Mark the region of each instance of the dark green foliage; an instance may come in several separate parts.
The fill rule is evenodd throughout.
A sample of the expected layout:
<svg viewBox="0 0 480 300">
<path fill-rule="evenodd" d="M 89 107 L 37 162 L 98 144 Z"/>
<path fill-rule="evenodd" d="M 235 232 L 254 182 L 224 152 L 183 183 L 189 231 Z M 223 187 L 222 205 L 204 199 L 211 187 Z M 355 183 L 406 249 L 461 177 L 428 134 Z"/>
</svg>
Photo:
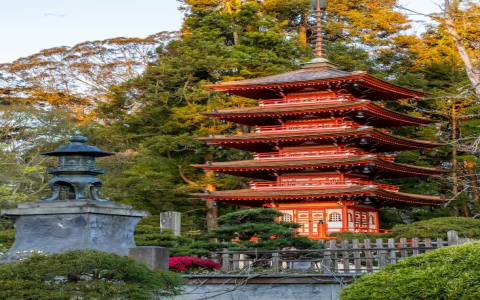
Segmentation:
<svg viewBox="0 0 480 300">
<path fill-rule="evenodd" d="M 212 230 L 209 234 L 203 236 L 201 241 L 197 241 L 191 245 L 191 249 L 207 249 L 211 251 L 226 248 L 230 250 L 278 250 L 287 247 L 294 247 L 298 249 L 320 248 L 320 244 L 312 240 L 299 236 L 293 229 L 301 226 L 295 223 L 279 222 L 274 220 L 284 214 L 270 208 L 260 208 L 258 209 L 246 209 L 233 212 L 222 216 L 218 218 L 220 227 Z M 215 242 L 207 241 L 207 239 L 215 239 L 220 242 Z"/>
<path fill-rule="evenodd" d="M 44 255 L 35 255 L 19 262 L 0 264 L 0 299 L 23 300 L 83 299 L 88 300 L 101 299 L 150 300 L 154 296 L 171 296 L 180 294 L 182 281 L 175 273 L 151 270 L 146 266 L 128 257 L 91 250 L 72 250 L 60 254 Z"/>
<path fill-rule="evenodd" d="M 326 44 L 327 54 L 328 59 L 332 62 L 336 64 L 339 69 L 349 71 L 371 71 L 374 63 L 370 58 L 369 53 L 365 50 L 359 47 L 350 46 L 346 44 L 337 42 Z"/>
<path fill-rule="evenodd" d="M 161 230 L 158 226 L 142 225 L 137 225 L 135 232 L 135 242 L 137 246 L 154 246 L 169 247 L 169 256 L 184 256 L 188 254 L 188 245 L 192 243 L 192 239 L 182 236 L 174 236 L 172 230 Z"/>
<path fill-rule="evenodd" d="M 0 231 L 0 244 L 8 248 L 12 245 L 15 239 L 15 230 L 11 229 L 10 230 L 6 230 Z M 36 249 L 31 249 L 34 250 Z"/>
<path fill-rule="evenodd" d="M 340 298 L 342 300 L 423 300 L 459 300 L 473 300 L 480 299 L 480 290 L 477 285 L 480 280 L 480 266 L 478 258 L 480 254 L 480 241 L 469 244 L 442 248 L 416 257 L 411 257 L 389 266 L 376 273 L 363 276 L 353 284 L 343 289 Z"/>
</svg>

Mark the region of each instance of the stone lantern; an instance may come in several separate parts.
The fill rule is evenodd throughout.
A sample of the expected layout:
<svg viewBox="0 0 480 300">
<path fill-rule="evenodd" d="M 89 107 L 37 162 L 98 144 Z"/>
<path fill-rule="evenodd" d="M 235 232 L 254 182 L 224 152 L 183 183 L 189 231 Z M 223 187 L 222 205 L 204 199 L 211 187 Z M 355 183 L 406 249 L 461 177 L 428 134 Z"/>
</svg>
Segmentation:
<svg viewBox="0 0 480 300">
<path fill-rule="evenodd" d="M 91 200 L 104 202 L 109 200 L 109 198 L 100 199 L 99 194 L 103 184 L 101 179 L 95 178 L 96 175 L 105 173 L 104 169 L 95 168 L 95 158 L 114 155 L 114 153 L 105 152 L 96 147 L 86 145 L 88 138 L 81 136 L 75 136 L 70 138 L 71 144 L 60 147 L 53 151 L 41 153 L 42 155 L 59 157 L 58 167 L 47 170 L 48 174 L 56 175 L 57 177 L 49 181 L 49 185 L 54 194 L 49 198 L 42 198 L 41 202 L 49 202 L 57 200 L 61 197 L 62 190 L 66 191 L 66 196 L 64 200 Z M 87 195 L 87 189 L 90 189 L 89 193 Z M 90 196 L 91 199 L 86 198 Z"/>
<path fill-rule="evenodd" d="M 8 253 L 0 259 L 12 261 L 22 258 L 15 254 L 31 250 L 39 250 L 45 253 L 56 253 L 74 249 L 94 249 L 107 252 L 140 257 L 149 251 L 165 257 L 165 252 L 167 258 L 161 260 L 163 270 L 168 267 L 168 250 L 160 247 L 136 247 L 134 240 L 134 234 L 135 228 L 141 218 L 150 214 L 146 211 L 135 210 L 129 205 L 114 202 L 99 197 L 99 192 L 102 186 L 102 181 L 94 176 L 104 173 L 106 171 L 95 167 L 95 158 L 109 156 L 115 154 L 103 151 L 93 146 L 86 145 L 87 138 L 79 136 L 70 137 L 71 144 L 41 154 L 59 157 L 58 166 L 46 172 L 57 176 L 48 182 L 53 193 L 52 197 L 30 203 L 21 203 L 14 209 L 2 210 L 1 214 L 9 218 L 14 224 L 16 235 L 15 241 Z"/>
</svg>

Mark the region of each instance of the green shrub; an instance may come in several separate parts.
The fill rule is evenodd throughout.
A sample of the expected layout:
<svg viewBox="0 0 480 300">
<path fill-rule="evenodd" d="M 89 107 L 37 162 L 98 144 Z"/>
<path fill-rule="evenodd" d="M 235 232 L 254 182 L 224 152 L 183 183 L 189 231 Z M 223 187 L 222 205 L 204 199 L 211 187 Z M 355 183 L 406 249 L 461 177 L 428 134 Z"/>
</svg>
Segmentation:
<svg viewBox="0 0 480 300">
<path fill-rule="evenodd" d="M 220 226 L 212 230 L 197 241 L 191 244 L 191 249 L 190 254 L 203 255 L 207 255 L 209 252 L 204 250 L 217 251 L 226 248 L 233 251 L 250 250 L 279 250 L 285 247 L 293 247 L 299 249 L 321 248 L 323 246 L 315 241 L 309 239 L 298 235 L 293 229 L 300 227 L 300 224 L 285 222 L 278 222 L 274 220 L 284 214 L 272 208 L 260 208 L 256 209 L 249 209 L 239 210 L 222 216 L 218 218 Z M 219 242 L 212 242 L 213 239 Z"/>
<path fill-rule="evenodd" d="M 180 294 L 182 290 L 182 280 L 175 273 L 150 270 L 147 266 L 136 261 L 131 258 L 92 250 L 72 250 L 60 254 L 42 255 L 36 255 L 14 263 L 5 263 L 0 265 L 0 299 L 19 300 L 65 300 L 75 299 L 92 300 L 96 299 L 137 300 L 150 300 L 155 296 L 172 296 Z"/>
<path fill-rule="evenodd" d="M 394 226 L 392 230 L 397 238 L 403 237 L 410 238 L 414 237 L 425 238 L 436 238 L 438 237 L 447 238 L 447 231 L 452 230 L 457 231 L 460 237 L 475 238 L 480 238 L 480 220 L 476 219 L 460 217 L 445 217 L 441 218 L 437 218 L 415 222 L 410 224 L 401 224 Z"/>
<path fill-rule="evenodd" d="M 446 247 L 426 253 L 421 256 L 411 257 L 400 262 L 389 266 L 373 274 L 364 275 L 351 285 L 343 289 L 340 298 L 342 300 L 442 300 L 473 300 L 480 299 L 480 290 L 478 286 L 480 279 L 480 241 L 469 244 Z"/>
</svg>

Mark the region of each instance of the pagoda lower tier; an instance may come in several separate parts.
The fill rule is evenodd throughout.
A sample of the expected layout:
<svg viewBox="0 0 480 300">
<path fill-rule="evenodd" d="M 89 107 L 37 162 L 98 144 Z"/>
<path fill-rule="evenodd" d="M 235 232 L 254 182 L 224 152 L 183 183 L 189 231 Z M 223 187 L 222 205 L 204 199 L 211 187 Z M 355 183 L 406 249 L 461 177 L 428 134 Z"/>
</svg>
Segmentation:
<svg viewBox="0 0 480 300">
<path fill-rule="evenodd" d="M 275 134 L 269 134 L 255 133 L 231 135 L 213 135 L 203 138 L 197 138 L 198 140 L 213 144 L 250 152 L 272 152 L 276 150 L 278 145 L 287 146 L 311 146 L 326 145 L 334 143 L 347 143 L 370 152 L 388 152 L 405 150 L 426 149 L 433 149 L 447 144 L 436 143 L 432 141 L 425 141 L 405 138 L 396 136 L 389 134 L 387 130 L 378 129 L 368 126 L 359 126 L 361 127 L 342 128 L 333 131 L 328 128 L 315 130 L 293 132 L 289 131 L 283 132 L 279 131 Z"/>
<path fill-rule="evenodd" d="M 367 185 L 363 186 L 352 186 L 347 188 L 331 189 L 305 189 L 273 190 L 263 190 L 245 189 L 192 194 L 193 196 L 200 197 L 205 201 L 212 201 L 235 205 L 251 207 L 272 207 L 284 213 L 283 220 L 298 223 L 303 226 L 299 228 L 299 234 L 314 239 L 328 238 L 328 233 L 344 231 L 357 232 L 380 232 L 378 210 L 387 207 L 406 207 L 422 205 L 438 206 L 444 204 L 446 200 L 441 197 L 420 195 L 398 192 L 383 188 L 376 185 Z"/>
<path fill-rule="evenodd" d="M 279 122 L 287 122 L 292 119 L 310 119 L 329 118 L 333 115 L 350 119 L 361 125 L 369 125 L 377 127 L 422 126 L 436 122 L 427 118 L 403 114 L 386 108 L 372 101 L 360 99 L 353 100 L 343 97 L 320 97 L 308 96 L 313 98 L 308 106 L 303 102 L 295 105 L 291 105 L 292 99 L 287 99 L 271 100 L 274 104 L 260 106 L 234 109 L 216 110 L 201 114 L 211 117 L 234 123 L 252 126 L 257 125 L 263 126 L 279 124 Z"/>
</svg>

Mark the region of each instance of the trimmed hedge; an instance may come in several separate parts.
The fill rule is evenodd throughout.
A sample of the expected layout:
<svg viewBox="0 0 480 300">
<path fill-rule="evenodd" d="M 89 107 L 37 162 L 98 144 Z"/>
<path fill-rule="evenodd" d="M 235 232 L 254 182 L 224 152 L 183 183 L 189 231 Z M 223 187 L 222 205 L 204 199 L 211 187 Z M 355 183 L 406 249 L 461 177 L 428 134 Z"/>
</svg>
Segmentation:
<svg viewBox="0 0 480 300">
<path fill-rule="evenodd" d="M 411 257 L 400 262 L 389 266 L 373 274 L 364 275 L 351 285 L 344 288 L 340 296 L 340 300 L 399 300 L 473 300 L 480 299 L 480 289 L 478 283 L 480 279 L 480 241 L 475 243 L 446 247 L 429 252 L 421 256 Z"/>
<path fill-rule="evenodd" d="M 444 217 L 442 218 L 437 218 L 415 222 L 410 224 L 401 224 L 394 226 L 392 230 L 398 238 L 406 237 L 407 238 L 417 237 L 422 238 L 435 238 L 439 237 L 446 238 L 448 230 L 456 230 L 460 237 L 471 238 L 480 238 L 480 219 L 467 218 L 463 217 Z"/>
<path fill-rule="evenodd" d="M 176 273 L 152 270 L 131 258 L 94 250 L 71 250 L 59 254 L 41 255 L 35 255 L 13 263 L 0 263 L 0 299 L 21 300 L 68 300 L 73 299 L 150 300 L 157 296 L 169 297 L 179 295 L 183 290 L 182 285 L 183 281 Z"/>
</svg>

